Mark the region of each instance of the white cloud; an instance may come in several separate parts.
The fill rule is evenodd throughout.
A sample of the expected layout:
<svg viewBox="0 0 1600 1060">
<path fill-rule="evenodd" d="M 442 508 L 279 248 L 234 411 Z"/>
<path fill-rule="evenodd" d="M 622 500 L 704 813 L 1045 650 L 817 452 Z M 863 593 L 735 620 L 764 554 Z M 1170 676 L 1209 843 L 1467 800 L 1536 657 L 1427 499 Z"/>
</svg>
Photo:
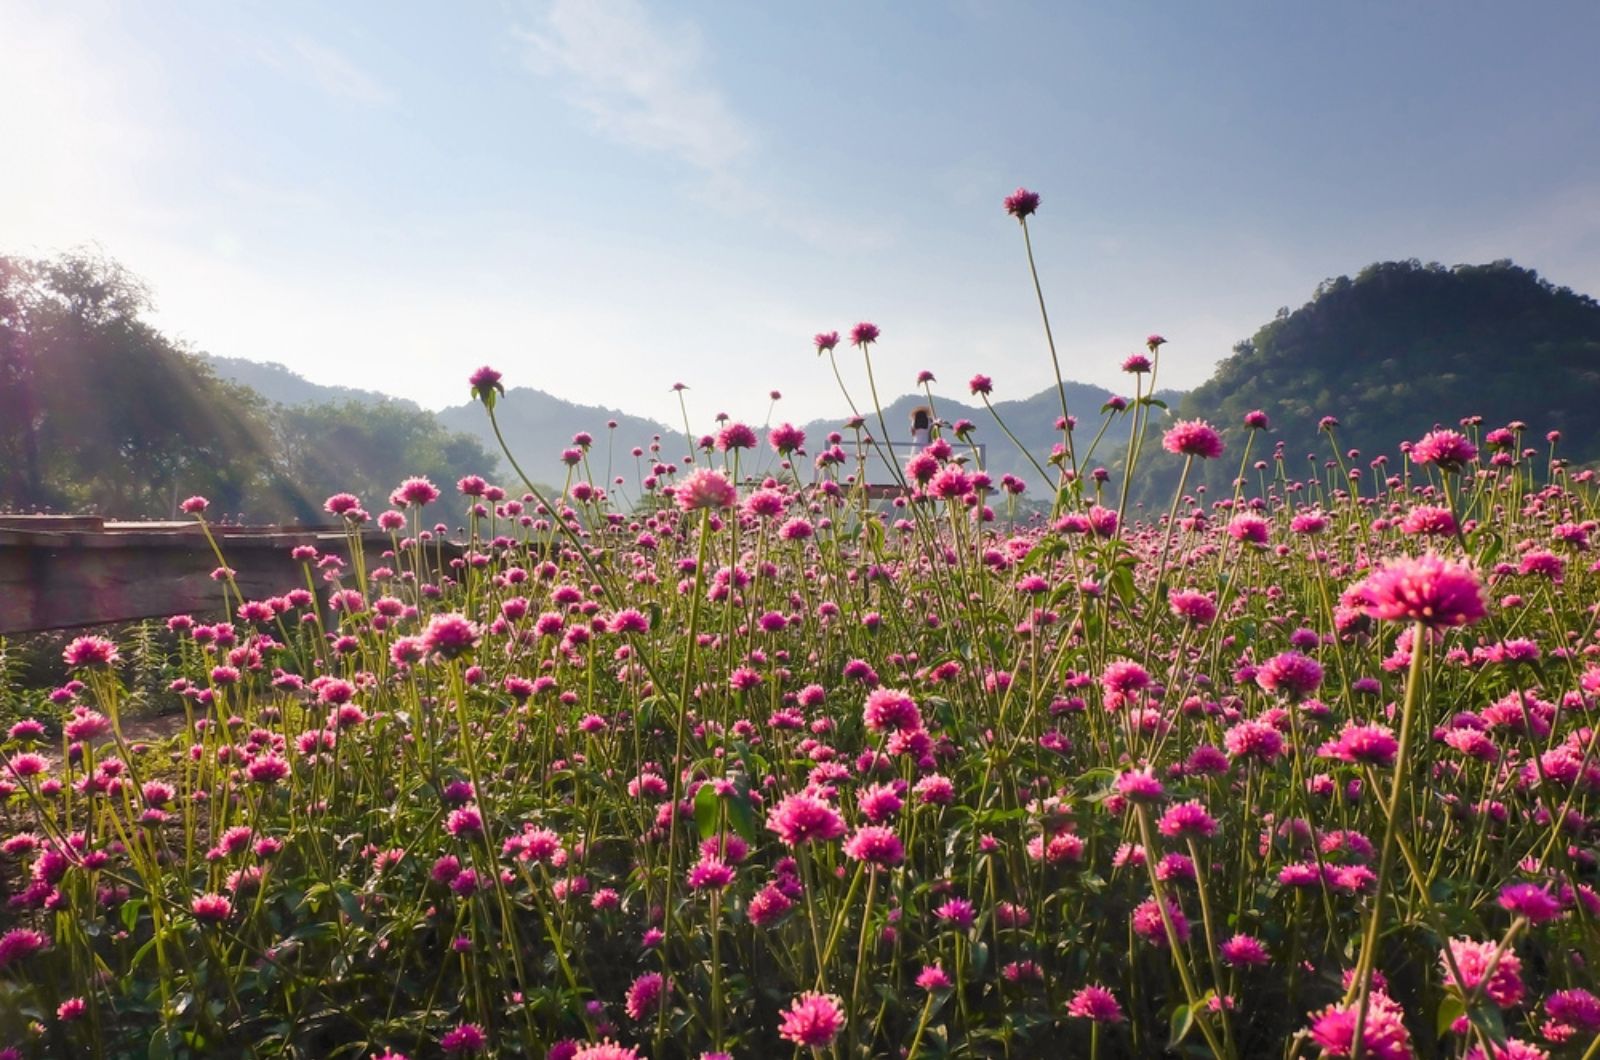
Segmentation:
<svg viewBox="0 0 1600 1060">
<path fill-rule="evenodd" d="M 518 30 L 518 35 L 527 45 L 527 60 L 538 73 L 566 76 L 569 102 L 588 114 L 602 133 L 624 144 L 668 155 L 704 171 L 719 172 L 737 161 L 750 150 L 752 136 L 720 92 L 700 75 L 705 45 L 693 24 L 656 24 L 636 0 L 552 0 L 538 28 Z"/>
<path fill-rule="evenodd" d="M 369 106 L 384 106 L 393 102 L 395 96 L 386 86 L 336 48 L 297 34 L 278 46 L 263 50 L 262 57 L 268 64 L 293 77 L 316 87 L 330 96 Z"/>
</svg>

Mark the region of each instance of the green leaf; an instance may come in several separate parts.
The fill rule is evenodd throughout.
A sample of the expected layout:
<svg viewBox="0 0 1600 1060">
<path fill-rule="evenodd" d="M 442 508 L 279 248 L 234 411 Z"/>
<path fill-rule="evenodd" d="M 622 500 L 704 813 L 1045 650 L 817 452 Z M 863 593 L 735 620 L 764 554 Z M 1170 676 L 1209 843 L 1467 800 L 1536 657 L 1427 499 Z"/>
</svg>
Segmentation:
<svg viewBox="0 0 1600 1060">
<path fill-rule="evenodd" d="M 1166 1046 L 1168 1050 L 1174 1049 L 1179 1045 L 1192 1029 L 1194 1022 L 1194 1015 L 1191 1006 L 1184 1004 L 1180 1004 L 1174 1009 L 1169 1022 L 1169 1040 Z"/>
<path fill-rule="evenodd" d="M 717 832 L 718 804 L 719 800 L 713 785 L 709 783 L 701 784 L 696 794 L 694 802 L 694 817 L 701 840 L 712 837 Z"/>
<path fill-rule="evenodd" d="M 1448 1034 L 1455 1021 L 1465 1014 L 1465 1006 L 1462 998 L 1454 994 L 1447 994 L 1440 1002 L 1436 1015 L 1436 1037 L 1443 1038 Z"/>
<path fill-rule="evenodd" d="M 749 844 L 754 845 L 758 839 L 756 814 L 746 791 L 738 791 L 729 800 L 729 820 L 736 833 Z"/>
<path fill-rule="evenodd" d="M 1156 406 L 1166 410 L 1169 408 L 1165 401 L 1150 396 L 1146 396 L 1140 399 L 1141 403 L 1148 406 Z"/>
<path fill-rule="evenodd" d="M 119 910 L 119 918 L 125 929 L 130 932 L 134 931 L 140 913 L 147 904 L 147 899 L 137 898 L 123 903 Z"/>
</svg>

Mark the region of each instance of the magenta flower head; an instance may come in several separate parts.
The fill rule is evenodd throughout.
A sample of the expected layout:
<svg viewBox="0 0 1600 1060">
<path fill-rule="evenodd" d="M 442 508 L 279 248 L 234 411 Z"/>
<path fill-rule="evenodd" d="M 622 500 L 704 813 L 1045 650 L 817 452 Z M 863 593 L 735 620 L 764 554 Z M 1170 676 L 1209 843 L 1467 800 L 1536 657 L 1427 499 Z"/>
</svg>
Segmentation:
<svg viewBox="0 0 1600 1060">
<path fill-rule="evenodd" d="M 1467 438 L 1458 432 L 1447 430 L 1438 430 L 1429 433 L 1413 444 L 1410 455 L 1414 462 L 1421 464 L 1435 464 L 1444 470 L 1459 471 L 1478 456 L 1477 447 Z"/>
<path fill-rule="evenodd" d="M 501 379 L 501 373 L 488 366 L 482 366 L 475 371 L 468 377 L 472 395 L 492 411 L 498 396 L 503 396 L 505 392 Z"/>
<path fill-rule="evenodd" d="M 1411 1038 L 1404 1022 L 1404 1011 L 1385 994 L 1374 990 L 1369 1000 L 1365 1021 L 1361 1027 L 1361 1048 L 1364 1055 L 1375 1060 L 1409 1060 L 1413 1055 Z M 1357 1002 L 1341 1005 L 1330 1005 L 1314 1015 L 1309 1035 L 1327 1057 L 1350 1057 L 1355 1053 L 1357 1025 L 1360 1020 Z"/>
<path fill-rule="evenodd" d="M 824 1049 L 832 1043 L 844 1026 L 843 1003 L 838 997 L 817 992 L 809 992 L 795 998 L 781 1020 L 779 1030 L 780 1037 L 803 1048 Z"/>
<path fill-rule="evenodd" d="M 1262 410 L 1257 409 L 1246 413 L 1243 420 L 1245 427 L 1255 430 L 1264 430 L 1269 428 L 1270 424 L 1267 414 Z"/>
<path fill-rule="evenodd" d="M 410 505 L 422 507 L 438 499 L 440 491 L 431 481 L 424 477 L 412 477 L 403 481 L 390 495 L 390 503 L 398 508 Z"/>
<path fill-rule="evenodd" d="M 446 1053 L 463 1054 L 480 1052 L 486 1047 L 488 1039 L 482 1027 L 476 1024 L 464 1023 L 443 1035 L 440 1040 L 440 1046 Z"/>
<path fill-rule="evenodd" d="M 1163 435 L 1163 447 L 1168 451 L 1177 455 L 1196 456 L 1206 459 L 1214 459 L 1221 456 L 1224 450 L 1223 442 L 1219 434 L 1206 422 L 1197 419 L 1177 422 Z"/>
<path fill-rule="evenodd" d="M 700 468 L 690 473 L 676 488 L 675 501 L 684 512 L 706 509 L 720 509 L 730 507 L 737 501 L 737 489 L 722 472 L 708 468 Z"/>
<path fill-rule="evenodd" d="M 1025 188 L 1020 187 L 1004 198 L 1004 207 L 1007 213 L 1021 221 L 1034 214 L 1040 206 L 1041 200 L 1040 195 Z"/>
<path fill-rule="evenodd" d="M 993 384 L 991 378 L 981 373 L 973 376 L 969 383 L 970 392 L 974 395 L 982 395 L 986 396 L 992 393 Z"/>
<path fill-rule="evenodd" d="M 769 430 L 768 439 L 769 444 L 775 452 L 784 455 L 802 451 L 806 442 L 806 435 L 803 429 L 798 428 L 788 423 L 784 423 Z"/>
<path fill-rule="evenodd" d="M 1128 356 L 1123 362 L 1121 368 L 1125 373 L 1134 374 L 1141 374 L 1149 372 L 1152 367 L 1152 362 L 1145 354 L 1136 352 Z"/>
<path fill-rule="evenodd" d="M 1398 752 L 1398 742 L 1392 730 L 1387 727 L 1374 723 L 1364 724 L 1348 722 L 1337 738 L 1322 745 L 1318 752 L 1319 757 L 1330 758 L 1354 764 L 1361 764 L 1385 768 L 1393 766 Z"/>
<path fill-rule="evenodd" d="M 1311 695 L 1321 684 L 1323 677 L 1323 668 L 1314 660 L 1297 652 L 1289 651 L 1278 655 L 1264 663 L 1256 673 L 1255 680 L 1259 687 L 1268 692 L 1279 692 L 1291 700 L 1297 701 Z"/>
<path fill-rule="evenodd" d="M 1123 1010 L 1113 994 L 1109 989 L 1097 984 L 1092 984 L 1079 989 L 1069 1001 L 1066 1008 L 1068 1016 L 1100 1023 L 1113 1023 L 1122 1022 L 1124 1018 Z"/>
<path fill-rule="evenodd" d="M 1533 883 L 1520 882 L 1507 885 L 1501 890 L 1498 901 L 1501 906 L 1516 915 L 1526 917 L 1531 923 L 1538 924 L 1560 917 L 1562 910 L 1560 903 L 1543 887 Z"/>
<path fill-rule="evenodd" d="M 1469 568 L 1429 553 L 1419 558 L 1402 558 L 1391 562 L 1372 574 L 1357 587 L 1356 597 L 1364 613 L 1380 620 L 1419 622 L 1431 628 L 1462 626 L 1480 621 L 1487 613 L 1479 577 Z"/>
<path fill-rule="evenodd" d="M 734 422 L 723 427 L 716 437 L 716 449 L 726 452 L 731 449 L 754 449 L 758 443 L 757 437 L 753 429 L 742 423 Z"/>
<path fill-rule="evenodd" d="M 471 651 L 478 643 L 481 634 L 478 626 L 459 613 L 442 613 L 432 617 L 422 636 L 423 645 L 426 651 L 436 653 L 447 658 L 454 658 Z"/>
<path fill-rule="evenodd" d="M 208 508 L 209 502 L 205 497 L 197 495 L 188 498 L 180 504 L 180 510 L 186 514 L 201 514 Z"/>
<path fill-rule="evenodd" d="M 69 643 L 63 652 L 63 661 L 71 669 L 111 667 L 119 660 L 119 654 L 114 643 L 109 639 L 93 636 L 83 636 L 75 639 Z"/>
<path fill-rule="evenodd" d="M 785 797 L 768 815 L 767 828 L 776 833 L 784 844 L 791 847 L 813 840 L 832 841 L 844 836 L 846 826 L 842 816 L 828 803 L 813 795 L 798 793 Z"/>
<path fill-rule="evenodd" d="M 227 920 L 232 912 L 231 903 L 227 897 L 213 893 L 207 893 L 194 898 L 191 903 L 191 911 L 198 921 L 209 923 L 217 923 Z"/>
<path fill-rule="evenodd" d="M 1152 334 L 1147 337 L 1146 342 L 1147 347 L 1153 354 L 1162 345 L 1166 344 L 1168 340 L 1159 334 Z"/>
<path fill-rule="evenodd" d="M 837 331 L 815 334 L 813 341 L 819 354 L 832 351 L 840 341 L 840 337 Z"/>
<path fill-rule="evenodd" d="M 879 339 L 880 331 L 876 325 L 868 322 L 860 322 L 852 328 L 850 338 L 853 345 L 863 348 Z"/>
</svg>

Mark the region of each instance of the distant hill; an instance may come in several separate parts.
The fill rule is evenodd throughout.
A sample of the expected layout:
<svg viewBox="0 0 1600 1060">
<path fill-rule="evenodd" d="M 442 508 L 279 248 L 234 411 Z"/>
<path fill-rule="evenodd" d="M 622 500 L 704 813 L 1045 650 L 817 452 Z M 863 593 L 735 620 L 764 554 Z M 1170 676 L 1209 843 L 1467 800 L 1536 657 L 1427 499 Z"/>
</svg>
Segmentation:
<svg viewBox="0 0 1600 1060">
<path fill-rule="evenodd" d="M 1317 423 L 1325 414 L 1338 418 L 1337 440 L 1341 450 L 1360 449 L 1359 467 L 1378 453 L 1394 455 L 1399 442 L 1416 439 L 1437 425 L 1456 426 L 1463 416 L 1483 415 L 1486 429 L 1522 419 L 1532 428 L 1524 443 L 1542 448 L 1547 430 L 1562 431 L 1561 452 L 1583 462 L 1600 458 L 1600 304 L 1508 261 L 1447 267 L 1413 261 L 1374 263 L 1352 279 L 1344 276 L 1320 284 L 1312 300 L 1294 312 L 1282 311 L 1220 363 L 1212 379 L 1186 396 L 1181 414 L 1204 417 L 1225 431 L 1231 454 L 1241 451 L 1244 413 L 1259 407 L 1273 422 L 1264 446 L 1258 440 L 1255 452 L 1270 459 L 1274 439 L 1284 441 L 1290 475 L 1300 477 L 1333 454 Z M 1229 481 L 1238 469 L 1236 464 L 1211 469 L 1213 480 Z"/>
<path fill-rule="evenodd" d="M 570 447 L 575 434 L 586 431 L 595 439 L 591 469 L 597 477 L 603 474 L 608 446 L 614 446 L 614 470 L 633 481 L 631 449 L 636 446 L 647 449 L 657 435 L 663 440 L 662 455 L 673 462 L 682 458 L 686 443 L 680 430 L 614 409 L 576 404 L 532 388 L 520 387 L 509 390 L 496 406 L 496 416 L 514 457 L 536 481 L 563 482 L 564 470 L 559 462 L 562 451 Z M 484 408 L 475 400 L 438 411 L 437 417 L 444 428 L 476 437 L 491 453 L 501 452 Z M 614 431 L 607 430 L 610 421 L 618 423 Z"/>
<path fill-rule="evenodd" d="M 352 402 L 361 405 L 374 405 L 392 401 L 412 410 L 419 408 L 414 403 L 371 390 L 318 384 L 304 378 L 283 365 L 275 362 L 259 362 L 238 358 L 202 354 L 201 358 L 219 378 L 250 388 L 269 402 L 289 406 L 309 404 L 345 405 Z"/>
</svg>

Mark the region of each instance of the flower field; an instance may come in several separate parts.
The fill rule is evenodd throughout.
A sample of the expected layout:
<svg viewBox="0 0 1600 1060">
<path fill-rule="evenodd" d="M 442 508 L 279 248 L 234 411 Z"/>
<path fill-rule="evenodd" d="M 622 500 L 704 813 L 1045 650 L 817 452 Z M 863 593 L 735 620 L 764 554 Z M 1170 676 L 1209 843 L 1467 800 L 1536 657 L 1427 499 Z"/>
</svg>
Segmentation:
<svg viewBox="0 0 1600 1060">
<path fill-rule="evenodd" d="M 297 550 L 305 580 L 264 601 L 238 598 L 218 552 L 228 622 L 175 617 L 170 695 L 186 712 L 180 736 L 149 746 L 123 740 L 119 645 L 85 636 L 66 649 L 74 681 L 38 694 L 39 720 L 13 726 L 5 744 L 0 1056 L 580 1057 L 834 1056 L 1600 1057 L 1600 876 L 1596 867 L 1600 682 L 1594 473 L 1563 467 L 1553 436 L 1466 420 L 1352 473 L 1331 418 L 1326 472 L 1297 478 L 1280 453 L 1229 453 L 1211 424 L 1154 419 L 1160 337 L 1127 364 L 1140 390 L 1103 410 L 1087 447 L 1062 397 L 1061 443 L 1032 483 L 988 481 L 960 424 L 898 462 L 896 500 L 875 506 L 854 473 L 878 400 L 831 439 L 728 423 L 687 462 L 644 449 L 641 498 L 591 469 L 592 439 L 575 438 L 559 496 L 463 478 L 452 495 L 413 478 L 374 517 L 350 494 L 328 498 L 351 547 Z M 1142 517 L 1096 458 L 1134 479 L 1158 445 L 1184 465 L 1167 509 Z M 1230 497 L 1185 490 L 1197 463 L 1239 459 Z M 816 339 L 830 360 L 852 347 L 871 373 L 878 328 Z M 368 568 L 357 535 L 372 522 L 392 537 L 382 566 Z M 470 382 L 491 418 L 503 394 L 498 373 L 482 368 Z M 1039 198 L 1021 191 L 1006 202 L 1026 230 Z M 1049 515 L 1019 515 L 1020 497 L 1041 495 Z"/>
</svg>

